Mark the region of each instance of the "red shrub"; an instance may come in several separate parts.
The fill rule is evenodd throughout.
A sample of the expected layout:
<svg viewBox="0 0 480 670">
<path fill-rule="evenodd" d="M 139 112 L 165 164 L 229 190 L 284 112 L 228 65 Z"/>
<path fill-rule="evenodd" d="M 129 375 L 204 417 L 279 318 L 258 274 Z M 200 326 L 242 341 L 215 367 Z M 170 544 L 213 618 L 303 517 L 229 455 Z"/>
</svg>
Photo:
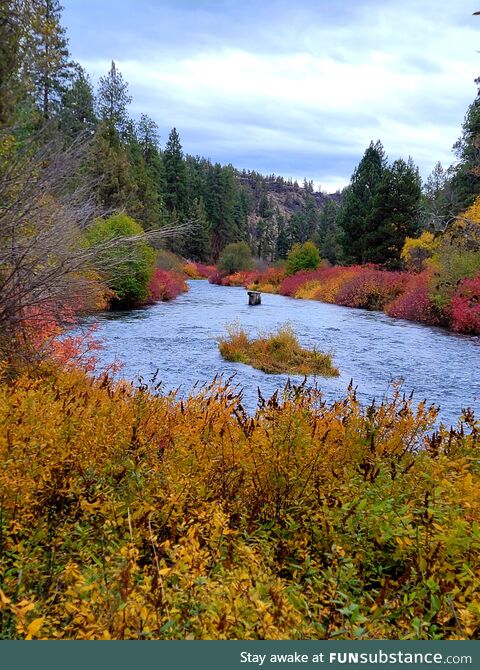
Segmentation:
<svg viewBox="0 0 480 670">
<path fill-rule="evenodd" d="M 222 285 L 227 286 L 245 286 L 249 283 L 252 282 L 257 273 L 250 271 L 240 271 L 235 273 L 222 277 Z"/>
<path fill-rule="evenodd" d="M 358 274 L 371 266 L 350 266 L 348 267 L 338 266 L 332 267 L 322 267 L 312 271 L 302 271 L 284 279 L 280 284 L 279 291 L 282 295 L 307 297 L 330 303 L 336 303 L 338 292 L 343 284 Z"/>
<path fill-rule="evenodd" d="M 463 280 L 459 285 L 452 299 L 451 307 L 452 329 L 457 332 L 475 334 L 480 334 L 480 274 L 475 277 L 476 278 Z"/>
<path fill-rule="evenodd" d="M 216 267 L 213 265 L 207 265 L 200 263 L 196 263 L 192 264 L 195 265 L 196 271 L 199 276 L 207 279 L 216 272 Z"/>
<path fill-rule="evenodd" d="M 149 283 L 149 297 L 145 304 L 152 304 L 161 301 L 168 301 L 174 299 L 183 292 L 188 290 L 187 284 L 182 276 L 172 271 L 156 269 Z"/>
<path fill-rule="evenodd" d="M 364 268 L 360 273 L 346 281 L 339 289 L 335 302 L 340 305 L 371 310 L 382 310 L 403 292 L 409 277 L 408 273 L 382 271 L 368 268 Z"/>
<path fill-rule="evenodd" d="M 86 332 L 79 335 L 72 335 L 64 337 L 60 339 L 55 338 L 48 342 L 48 352 L 52 359 L 66 369 L 81 368 L 88 372 L 98 372 L 98 358 L 97 353 L 102 347 L 102 342 L 95 338 L 95 333 L 97 326 L 91 325 Z M 108 372 L 114 372 L 118 370 L 119 364 L 115 363 L 108 367 Z"/>
<path fill-rule="evenodd" d="M 26 309 L 23 319 L 19 327 L 24 354 L 29 353 L 30 361 L 41 360 L 51 360 L 65 369 L 81 368 L 88 372 L 98 372 L 98 358 L 97 353 L 102 347 L 101 341 L 95 338 L 96 325 L 91 325 L 82 333 L 75 335 L 64 335 L 65 331 L 74 328 L 78 323 L 77 313 L 82 311 L 84 304 L 79 298 L 68 305 L 59 306 L 52 302 L 48 302 Z M 108 371 L 115 371 L 111 365 Z"/>
<path fill-rule="evenodd" d="M 319 270 L 309 271 L 301 271 L 282 280 L 278 289 L 278 293 L 285 296 L 294 297 L 301 287 L 308 282 L 317 279 L 319 273 L 324 271 L 324 269 Z"/>
<path fill-rule="evenodd" d="M 208 277 L 208 279 L 209 283 L 219 285 L 224 285 L 223 282 L 226 278 L 226 276 L 222 273 L 217 271 L 213 273 Z"/>
<path fill-rule="evenodd" d="M 421 274 L 415 275 L 411 275 L 403 293 L 398 296 L 395 300 L 386 307 L 386 313 L 390 316 L 397 318 L 401 318 L 431 325 L 439 325 L 444 324 L 447 319 L 446 315 L 439 311 L 432 301 L 429 294 L 429 286 L 430 272 L 422 272 Z"/>
</svg>

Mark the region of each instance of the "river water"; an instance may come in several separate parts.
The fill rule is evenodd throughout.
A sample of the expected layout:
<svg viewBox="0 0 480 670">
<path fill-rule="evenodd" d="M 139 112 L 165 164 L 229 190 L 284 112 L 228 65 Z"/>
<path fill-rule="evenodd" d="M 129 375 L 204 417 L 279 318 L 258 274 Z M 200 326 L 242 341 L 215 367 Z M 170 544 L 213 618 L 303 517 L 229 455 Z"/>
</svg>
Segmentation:
<svg viewBox="0 0 480 670">
<path fill-rule="evenodd" d="M 210 285 L 207 281 L 189 281 L 190 290 L 173 301 L 131 311 L 104 313 L 98 316 L 98 334 L 103 340 L 101 362 L 107 364 L 116 359 L 123 364 L 121 376 L 131 380 L 142 378 L 146 381 L 159 369 L 158 380 L 162 380 L 165 391 L 179 388 L 180 395 L 186 396 L 196 382 L 208 383 L 217 372 L 229 377 L 235 374 L 234 383 L 243 389 L 244 404 L 250 412 L 254 410 L 258 400 L 258 387 L 264 397 L 269 397 L 275 390 L 283 388 L 288 378 L 284 375 L 268 375 L 243 364 L 225 362 L 219 354 L 217 340 L 225 331 L 225 326 L 236 321 L 251 334 L 274 329 L 288 321 L 293 327 L 302 345 L 332 352 L 335 363 L 341 372 L 340 378 L 308 378 L 319 387 L 328 401 L 343 398 L 351 379 L 358 388 L 358 396 L 361 401 L 380 400 L 391 392 L 392 381 L 400 381 L 406 393 L 414 392 L 414 400 L 440 406 L 440 419 L 448 425 L 455 424 L 463 408 L 470 407 L 480 416 L 480 338 L 456 335 L 446 331 L 388 317 L 383 313 L 349 308 L 312 301 L 298 300 L 275 295 L 262 294 L 262 306 L 249 307 L 245 289 Z M 292 381 L 300 383 L 302 378 L 292 376 Z"/>
</svg>

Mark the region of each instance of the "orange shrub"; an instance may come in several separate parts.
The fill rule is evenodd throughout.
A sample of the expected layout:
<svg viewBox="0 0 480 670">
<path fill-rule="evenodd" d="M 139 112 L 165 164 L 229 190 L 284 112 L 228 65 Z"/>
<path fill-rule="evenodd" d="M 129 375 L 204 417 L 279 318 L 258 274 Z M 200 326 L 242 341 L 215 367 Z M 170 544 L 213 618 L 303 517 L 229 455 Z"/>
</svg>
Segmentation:
<svg viewBox="0 0 480 670">
<path fill-rule="evenodd" d="M 207 265 L 199 263 L 193 262 L 187 262 L 182 267 L 183 271 L 186 275 L 192 279 L 207 279 L 216 272 L 216 267 L 213 265 Z"/>
</svg>

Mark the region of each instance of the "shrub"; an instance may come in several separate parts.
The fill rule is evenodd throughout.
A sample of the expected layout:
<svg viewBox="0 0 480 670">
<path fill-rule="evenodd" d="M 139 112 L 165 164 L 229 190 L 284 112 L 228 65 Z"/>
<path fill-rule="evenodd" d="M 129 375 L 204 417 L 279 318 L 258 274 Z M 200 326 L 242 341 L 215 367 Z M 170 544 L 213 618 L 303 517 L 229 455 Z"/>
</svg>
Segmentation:
<svg viewBox="0 0 480 670">
<path fill-rule="evenodd" d="M 222 285 L 227 286 L 245 286 L 254 280 L 257 275 L 254 271 L 238 271 L 222 278 Z"/>
<path fill-rule="evenodd" d="M 275 267 L 269 267 L 266 271 L 259 273 L 254 273 L 250 280 L 247 283 L 247 288 L 261 291 L 267 293 L 273 293 L 277 292 L 278 287 L 283 279 L 285 278 L 285 270 L 283 266 Z"/>
<path fill-rule="evenodd" d="M 292 328 L 288 324 L 283 326 L 275 333 L 263 336 L 256 339 L 249 339 L 246 331 L 235 324 L 227 328 L 228 338 L 220 339 L 219 346 L 221 355 L 228 361 L 248 364 L 267 373 L 273 374 L 286 373 L 290 374 L 307 375 L 315 374 L 331 376 L 339 376 L 339 370 L 333 366 L 331 355 L 316 350 L 310 351 L 301 347 Z"/>
<path fill-rule="evenodd" d="M 409 276 L 406 273 L 371 270 L 366 269 L 344 283 L 339 290 L 336 299 L 336 304 L 352 307 L 362 308 L 370 310 L 382 310 L 399 295 L 403 292 Z"/>
<path fill-rule="evenodd" d="M 1 639 L 451 639 L 478 638 L 480 613 L 473 599 L 480 588 L 480 449 L 478 424 L 468 412 L 458 430 L 442 428 L 430 435 L 437 414 L 422 403 L 416 410 L 400 393 L 362 409 L 354 393 L 329 407 L 315 390 L 291 386 L 261 405 L 253 417 L 245 415 L 239 396 L 220 381 L 185 400 L 162 396 L 104 379 L 96 381 L 75 370 L 65 374 L 43 369 L 12 381 L 0 379 L 0 488 L 1 492 L 0 633 Z"/>
<path fill-rule="evenodd" d="M 241 271 L 250 271 L 253 267 L 253 262 L 251 250 L 245 242 L 235 242 L 227 245 L 221 253 L 218 262 L 218 267 L 219 271 L 225 274 L 232 274 Z"/>
<path fill-rule="evenodd" d="M 480 274 L 475 277 L 476 278 L 463 280 L 459 285 L 452 299 L 451 308 L 452 327 L 454 331 L 463 333 L 476 334 L 480 334 Z"/>
<path fill-rule="evenodd" d="M 148 284 L 153 274 L 155 261 L 155 251 L 147 242 L 141 239 L 143 230 L 139 224 L 125 214 L 117 214 L 104 219 L 99 219 L 86 233 L 86 242 L 92 248 L 99 247 L 98 261 L 102 276 L 114 294 L 111 302 L 114 307 L 128 307 L 144 303 L 148 299 L 149 293 Z M 134 236 L 140 237 L 134 242 L 128 240 L 123 244 L 118 244 L 109 249 L 107 243 L 112 240 Z"/>
<path fill-rule="evenodd" d="M 386 307 L 386 313 L 390 316 L 418 322 L 430 325 L 444 325 L 447 321 L 447 316 L 435 305 L 430 296 L 429 284 L 430 282 L 430 272 L 424 271 L 423 273 L 411 276 L 405 288 L 404 292 Z"/>
<path fill-rule="evenodd" d="M 420 237 L 416 238 L 407 237 L 404 244 L 401 254 L 401 258 L 408 271 L 418 273 L 425 269 L 425 263 L 433 254 L 438 247 L 439 242 L 431 232 L 425 231 Z"/>
<path fill-rule="evenodd" d="M 183 276 L 175 272 L 156 269 L 149 283 L 149 294 L 145 304 L 152 304 L 161 301 L 169 301 L 174 299 L 183 292 L 188 291 L 188 287 Z"/>
<path fill-rule="evenodd" d="M 223 285 L 223 281 L 225 280 L 225 276 L 222 272 L 214 271 L 208 278 L 208 282 L 212 284 L 221 285 Z"/>
<path fill-rule="evenodd" d="M 286 277 L 281 282 L 278 290 L 279 294 L 290 297 L 295 297 L 299 289 L 309 281 L 313 281 L 318 275 L 316 273 L 309 271 L 302 271 Z"/>
<path fill-rule="evenodd" d="M 310 270 L 314 270 L 318 268 L 320 264 L 320 255 L 318 249 L 314 243 L 310 241 L 308 241 L 303 244 L 295 244 L 288 254 L 286 262 L 286 275 L 292 275 L 300 271 Z"/>
<path fill-rule="evenodd" d="M 353 266 L 343 267 L 338 266 L 326 269 L 318 273 L 320 281 L 318 286 L 313 293 L 312 297 L 317 300 L 321 300 L 330 303 L 337 303 L 338 295 L 344 284 L 365 271 L 365 266 Z"/>
<path fill-rule="evenodd" d="M 314 271 L 304 272 L 300 272 L 283 280 L 279 287 L 279 293 L 293 297 L 306 297 L 332 303 L 336 302 L 338 292 L 344 283 L 365 269 L 361 266 L 350 266 L 348 267 L 336 266 L 320 268 Z"/>
<path fill-rule="evenodd" d="M 216 272 L 216 267 L 213 265 L 207 265 L 199 263 L 195 263 L 197 272 L 202 278 L 206 278 L 208 279 L 212 274 Z"/>
<path fill-rule="evenodd" d="M 187 262 L 182 266 L 182 270 L 189 278 L 194 279 L 207 279 L 216 272 L 216 267 L 212 265 L 205 265 L 200 263 L 192 262 Z"/>
<path fill-rule="evenodd" d="M 458 285 L 463 279 L 475 277 L 480 270 L 480 251 L 476 251 L 456 248 L 452 247 L 448 239 L 445 239 L 428 264 L 431 271 L 430 294 L 433 301 L 439 309 L 448 310 L 454 293 Z"/>
</svg>

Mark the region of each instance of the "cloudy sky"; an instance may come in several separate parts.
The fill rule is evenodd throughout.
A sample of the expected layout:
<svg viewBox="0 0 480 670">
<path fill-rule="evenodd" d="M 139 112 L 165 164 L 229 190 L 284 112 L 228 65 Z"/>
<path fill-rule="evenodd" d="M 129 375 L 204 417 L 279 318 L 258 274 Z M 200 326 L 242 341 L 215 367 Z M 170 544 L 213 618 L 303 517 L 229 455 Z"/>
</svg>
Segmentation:
<svg viewBox="0 0 480 670">
<path fill-rule="evenodd" d="M 86 68 L 95 83 L 108 69 L 113 58 L 128 83 L 133 100 L 131 111 L 134 118 L 145 112 L 157 122 L 163 145 L 171 128 L 177 126 L 185 152 L 243 168 L 300 179 L 307 177 L 329 192 L 346 184 L 370 140 L 382 140 L 389 159 L 412 156 L 425 179 L 439 159 L 446 167 L 455 159 L 450 149 L 459 135 L 466 109 L 476 95 L 474 80 L 480 73 L 480 18 L 471 15 L 480 8 L 480 0 L 200 0 L 64 0 L 63 22 L 67 26 L 72 56 Z"/>
</svg>

